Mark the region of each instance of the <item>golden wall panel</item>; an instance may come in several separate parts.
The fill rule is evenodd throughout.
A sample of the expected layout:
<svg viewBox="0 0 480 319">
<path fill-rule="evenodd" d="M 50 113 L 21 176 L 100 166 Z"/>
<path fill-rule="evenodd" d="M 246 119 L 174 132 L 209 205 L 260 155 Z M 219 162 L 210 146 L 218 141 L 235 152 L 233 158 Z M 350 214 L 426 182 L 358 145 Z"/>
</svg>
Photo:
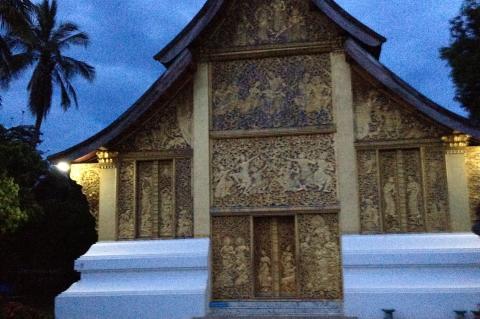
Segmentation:
<svg viewBox="0 0 480 319">
<path fill-rule="evenodd" d="M 470 212 L 472 224 L 476 221 L 476 210 L 480 203 L 480 147 L 468 147 L 466 153 L 466 164 L 468 183 L 469 196 Z"/>
<path fill-rule="evenodd" d="M 342 285 L 342 269 L 340 255 L 340 244 L 338 214 L 313 215 L 297 215 L 298 231 L 298 237 L 300 256 L 300 268 L 299 272 L 300 290 L 300 295 L 304 298 L 330 300 L 337 300 L 343 298 Z"/>
<path fill-rule="evenodd" d="M 99 169 L 98 164 L 73 164 L 71 167 L 70 177 L 82 187 L 82 192 L 86 197 L 89 204 L 90 212 L 94 216 L 96 221 L 96 224 L 98 227 L 99 208 L 100 176 L 100 172 Z"/>
<path fill-rule="evenodd" d="M 355 128 L 356 140 L 364 142 L 373 141 L 404 140 L 427 139 L 433 138 L 439 139 L 444 135 L 448 135 L 450 131 L 426 120 L 418 111 L 409 111 L 402 105 L 358 75 L 359 74 L 353 73 L 353 90 L 355 117 Z"/>
<path fill-rule="evenodd" d="M 449 231 L 448 210 L 448 197 L 446 181 L 446 171 L 443 148 L 431 146 L 399 149 L 381 149 L 359 150 L 357 154 L 358 164 L 360 205 L 362 233 L 415 233 L 433 231 Z"/>
<path fill-rule="evenodd" d="M 119 164 L 119 175 L 118 200 L 117 210 L 118 218 L 118 239 L 134 239 L 136 235 L 135 208 L 135 161 L 121 161 Z"/>
<path fill-rule="evenodd" d="M 336 39 L 340 34 L 339 28 L 333 23 L 317 8 L 313 8 L 313 4 L 309 1 L 299 0 L 257 0 L 253 1 L 231 1 L 231 5 L 226 10 L 223 20 L 200 41 L 203 51 L 246 49 L 256 47 L 322 41 Z"/>
<path fill-rule="evenodd" d="M 193 202 L 191 188 L 191 159 L 187 158 L 182 159 L 158 160 L 121 161 L 119 169 L 120 178 L 119 182 L 118 215 L 119 239 L 130 239 L 141 238 L 145 239 L 164 238 L 178 238 L 193 237 Z"/>
<path fill-rule="evenodd" d="M 159 199 L 155 197 L 158 193 L 154 191 L 157 185 L 156 176 L 157 169 L 155 161 L 144 161 L 137 164 L 137 190 L 138 188 L 137 197 L 137 233 L 139 238 L 149 238 L 153 237 L 154 229 L 154 223 L 153 219 L 156 214 L 156 204 Z"/>
<path fill-rule="evenodd" d="M 443 147 L 426 147 L 424 151 L 424 169 L 426 198 L 426 222 L 428 231 L 436 232 L 449 231 L 450 227 L 449 215 L 448 192 L 445 157 L 445 153 Z"/>
<path fill-rule="evenodd" d="M 213 299 L 249 299 L 253 297 L 253 282 L 251 236 L 250 216 L 237 217 L 212 217 L 212 260 L 213 290 L 212 288 Z"/>
<path fill-rule="evenodd" d="M 175 202 L 177 219 L 176 232 L 176 237 L 193 237 L 193 198 L 191 181 L 192 183 L 192 178 L 191 159 L 181 159 L 175 160 L 176 180 L 175 179 L 176 204 Z"/>
<path fill-rule="evenodd" d="M 362 233 L 382 233 L 382 219 L 380 209 L 379 182 L 379 171 L 377 161 L 377 150 L 366 150 L 364 151 L 358 151 L 357 156 L 359 176 L 359 184 L 361 228 Z"/>
<path fill-rule="evenodd" d="M 277 207 L 294 206 L 298 207 L 327 205 L 336 205 L 337 201 L 335 159 L 333 134 L 283 137 L 231 139 L 214 140 L 212 148 L 212 184 L 213 208 L 269 207 Z"/>
<path fill-rule="evenodd" d="M 251 60 L 242 60 L 212 63 L 212 129 L 218 131 L 233 130 L 284 128 L 331 125 L 333 120 L 332 105 L 331 64 L 329 54 L 316 55 L 282 57 Z"/>
</svg>

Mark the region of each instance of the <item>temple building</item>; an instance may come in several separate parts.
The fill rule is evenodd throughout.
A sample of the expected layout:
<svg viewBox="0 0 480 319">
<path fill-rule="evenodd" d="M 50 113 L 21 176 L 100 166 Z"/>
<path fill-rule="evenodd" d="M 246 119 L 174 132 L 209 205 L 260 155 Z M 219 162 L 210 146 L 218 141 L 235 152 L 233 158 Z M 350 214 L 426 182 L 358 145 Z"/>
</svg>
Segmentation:
<svg viewBox="0 0 480 319">
<path fill-rule="evenodd" d="M 468 120 L 436 104 L 394 74 L 380 62 L 382 46 L 386 39 L 351 16 L 331 0 L 266 0 L 244 1 L 208 0 L 199 13 L 155 58 L 166 67 L 165 73 L 123 114 L 106 128 L 85 141 L 48 158 L 55 163 L 65 161 L 71 164 L 70 177 L 81 184 L 96 218 L 100 240 L 124 241 L 208 237 L 211 241 L 211 301 L 296 299 L 342 302 L 343 293 L 340 238 L 342 234 L 466 233 L 471 228 L 475 208 L 480 202 L 480 131 L 471 125 Z"/>
</svg>

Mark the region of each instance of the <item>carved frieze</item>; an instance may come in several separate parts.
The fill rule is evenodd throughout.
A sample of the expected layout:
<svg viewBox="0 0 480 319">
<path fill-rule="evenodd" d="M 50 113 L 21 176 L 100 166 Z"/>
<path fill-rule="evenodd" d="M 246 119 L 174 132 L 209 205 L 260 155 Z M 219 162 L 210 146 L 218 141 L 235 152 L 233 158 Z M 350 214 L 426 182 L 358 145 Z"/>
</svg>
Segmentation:
<svg viewBox="0 0 480 319">
<path fill-rule="evenodd" d="M 419 115 L 411 111 L 407 111 L 404 106 L 395 101 L 390 97 L 364 79 L 354 73 L 353 82 L 354 107 L 355 111 L 355 125 L 356 139 L 363 142 L 368 141 L 403 140 L 409 140 L 433 138 L 439 139 L 444 134 L 448 134 L 447 130 L 425 120 L 420 119 Z"/>
<path fill-rule="evenodd" d="M 98 164 L 73 164 L 71 167 L 70 178 L 75 181 L 82 187 L 82 192 L 86 197 L 89 204 L 91 214 L 95 217 L 97 227 L 98 226 L 99 206 L 100 179 L 100 174 Z"/>
<path fill-rule="evenodd" d="M 301 291 L 300 293 L 303 298 L 308 298 L 330 300 L 342 299 L 343 294 L 342 289 L 342 275 L 340 255 L 338 214 L 313 215 L 305 215 L 297 215 L 298 223 L 298 239 L 300 251 L 300 269 L 299 276 Z"/>
<path fill-rule="evenodd" d="M 253 274 L 251 261 L 252 257 L 250 227 L 250 216 L 234 217 L 212 217 L 212 249 L 213 257 L 212 262 L 213 272 L 213 299 L 248 299 L 252 297 L 253 287 Z"/>
<path fill-rule="evenodd" d="M 328 125 L 332 124 L 332 91 L 330 58 L 328 54 L 316 55 L 283 57 L 252 60 L 242 60 L 212 63 L 212 129 L 217 131 L 300 127 Z"/>
<path fill-rule="evenodd" d="M 119 176 L 118 201 L 117 205 L 118 225 L 118 239 L 134 239 L 136 235 L 136 223 L 135 218 L 136 214 L 135 209 L 135 161 L 121 161 L 119 165 Z"/>
<path fill-rule="evenodd" d="M 253 1 L 231 1 L 224 18 L 215 29 L 210 31 L 203 41 L 200 41 L 202 49 L 206 51 L 219 50 L 246 49 L 260 46 L 277 45 L 324 41 L 338 38 L 340 33 L 339 28 L 317 9 L 313 8 L 313 4 L 309 1 L 299 0 L 257 0 Z"/>
<path fill-rule="evenodd" d="M 335 205 L 337 201 L 336 188 L 336 173 L 333 134 L 283 137 L 232 139 L 214 140 L 212 150 L 212 181 L 213 207 L 218 208 L 295 206 L 299 207 L 325 205 Z"/>
<path fill-rule="evenodd" d="M 476 219 L 476 210 L 480 203 L 480 147 L 468 147 L 466 153 L 466 166 L 468 182 L 470 212 L 472 223 L 474 223 Z"/>
<path fill-rule="evenodd" d="M 190 148 L 193 105 L 193 89 L 191 84 L 185 88 L 166 106 L 159 107 L 157 112 L 151 116 L 130 134 L 112 147 L 122 152 L 161 151 L 172 151 L 172 152 L 185 150 Z"/>
</svg>

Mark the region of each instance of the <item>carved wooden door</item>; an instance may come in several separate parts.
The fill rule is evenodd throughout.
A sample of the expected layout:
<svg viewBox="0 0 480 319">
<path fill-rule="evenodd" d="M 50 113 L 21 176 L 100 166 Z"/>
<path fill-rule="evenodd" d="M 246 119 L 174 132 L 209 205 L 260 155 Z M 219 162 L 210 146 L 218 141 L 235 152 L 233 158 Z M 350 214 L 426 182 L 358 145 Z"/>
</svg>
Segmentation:
<svg viewBox="0 0 480 319">
<path fill-rule="evenodd" d="M 295 216 L 286 216 L 284 217 L 258 217 L 254 218 L 254 247 L 255 297 L 260 298 L 277 298 L 294 297 L 298 295 L 296 275 L 297 264 L 296 260 L 295 227 Z"/>
</svg>

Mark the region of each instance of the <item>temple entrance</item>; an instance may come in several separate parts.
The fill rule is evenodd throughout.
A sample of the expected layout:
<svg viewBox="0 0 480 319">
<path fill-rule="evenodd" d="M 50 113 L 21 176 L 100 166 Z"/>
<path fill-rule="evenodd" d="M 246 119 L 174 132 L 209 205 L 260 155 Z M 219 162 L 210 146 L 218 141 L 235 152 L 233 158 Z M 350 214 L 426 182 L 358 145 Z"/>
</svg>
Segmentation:
<svg viewBox="0 0 480 319">
<path fill-rule="evenodd" d="M 256 217 L 253 219 L 254 225 L 254 244 L 255 297 L 264 298 L 287 298 L 296 297 L 298 294 L 296 275 L 297 268 L 295 236 L 295 220 L 294 216 L 286 216 L 284 217 Z"/>
</svg>

